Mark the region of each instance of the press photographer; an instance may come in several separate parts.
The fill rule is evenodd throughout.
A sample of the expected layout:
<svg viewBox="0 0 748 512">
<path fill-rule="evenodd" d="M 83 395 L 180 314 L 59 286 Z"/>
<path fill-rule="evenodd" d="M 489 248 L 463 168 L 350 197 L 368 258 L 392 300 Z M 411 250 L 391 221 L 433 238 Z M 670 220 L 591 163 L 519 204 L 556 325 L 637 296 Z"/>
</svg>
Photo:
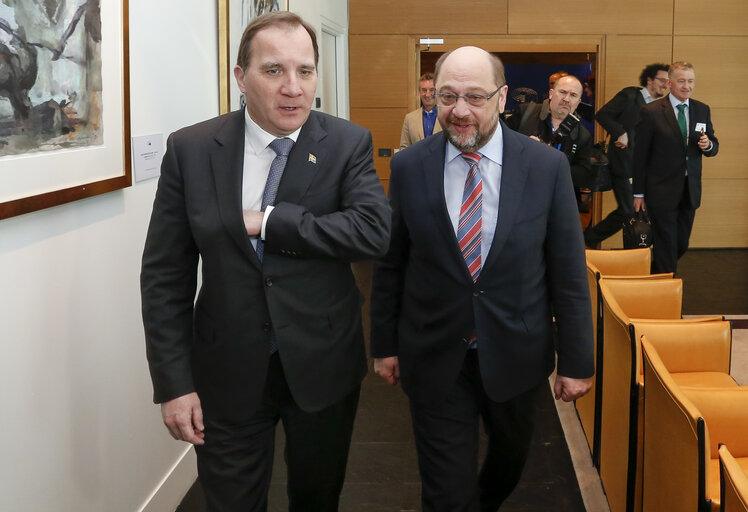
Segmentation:
<svg viewBox="0 0 748 512">
<path fill-rule="evenodd" d="M 521 104 L 515 113 L 506 119 L 506 124 L 514 130 L 557 148 L 567 156 L 570 165 L 573 184 L 574 184 L 580 211 L 588 211 L 589 193 L 582 194 L 581 190 L 589 188 L 591 171 L 590 158 L 594 141 L 588 130 L 580 124 L 575 112 L 581 100 L 583 85 L 575 76 L 568 75 L 558 79 L 549 93 L 549 99 L 540 104 L 536 103 Z"/>
</svg>

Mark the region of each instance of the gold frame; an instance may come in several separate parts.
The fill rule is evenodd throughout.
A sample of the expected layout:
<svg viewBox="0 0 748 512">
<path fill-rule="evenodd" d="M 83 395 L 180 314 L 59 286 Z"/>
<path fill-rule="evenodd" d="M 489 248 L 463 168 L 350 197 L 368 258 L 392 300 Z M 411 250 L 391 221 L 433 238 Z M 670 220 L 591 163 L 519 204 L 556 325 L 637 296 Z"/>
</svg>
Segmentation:
<svg viewBox="0 0 748 512">
<path fill-rule="evenodd" d="M 98 195 L 131 186 L 132 182 L 130 132 L 130 98 L 129 75 L 129 0 L 121 0 L 122 56 L 122 125 L 123 132 L 122 163 L 122 174 L 118 176 L 43 193 L 30 195 L 0 203 L 0 220 Z"/>
</svg>

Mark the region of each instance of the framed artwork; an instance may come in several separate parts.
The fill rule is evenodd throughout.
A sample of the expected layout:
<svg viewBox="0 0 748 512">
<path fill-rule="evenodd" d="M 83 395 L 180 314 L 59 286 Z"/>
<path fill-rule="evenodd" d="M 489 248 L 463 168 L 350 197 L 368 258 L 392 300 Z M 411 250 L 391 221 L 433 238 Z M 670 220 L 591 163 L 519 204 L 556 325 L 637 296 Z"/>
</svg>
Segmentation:
<svg viewBox="0 0 748 512">
<path fill-rule="evenodd" d="M 3 0 L 0 4 L 0 219 L 7 218 L 131 186 L 130 122 L 128 44 L 128 1 L 75 0 L 63 1 L 37 0 Z"/>
<path fill-rule="evenodd" d="M 238 109 L 244 105 L 242 95 L 237 86 L 233 74 L 233 70 L 240 42 L 244 29 L 252 19 L 267 12 L 282 10 L 288 10 L 288 0 L 218 0 L 219 40 L 219 105 L 220 113 L 224 113 Z"/>
</svg>

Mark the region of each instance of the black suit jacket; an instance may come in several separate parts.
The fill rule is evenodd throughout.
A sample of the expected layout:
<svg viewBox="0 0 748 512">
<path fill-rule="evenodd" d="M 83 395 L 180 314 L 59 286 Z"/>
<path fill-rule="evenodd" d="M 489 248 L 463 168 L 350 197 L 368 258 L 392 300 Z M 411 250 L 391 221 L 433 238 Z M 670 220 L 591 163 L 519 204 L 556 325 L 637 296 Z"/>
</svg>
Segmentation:
<svg viewBox="0 0 748 512">
<path fill-rule="evenodd" d="M 640 113 L 640 121 L 636 128 L 636 144 L 634 149 L 633 190 L 634 194 L 644 194 L 647 206 L 661 210 L 676 210 L 682 198 L 682 192 L 687 178 L 691 209 L 697 209 L 701 204 L 701 188 L 702 154 L 709 157 L 717 155 L 719 144 L 712 125 L 709 106 L 693 99 L 689 100 L 689 134 L 687 148 L 684 142 L 668 95 L 645 106 Z M 697 123 L 705 123 L 706 133 L 713 145 L 710 151 L 702 152 L 698 145 L 700 133 L 695 131 Z"/>
<path fill-rule="evenodd" d="M 647 104 L 641 93 L 641 88 L 632 86 L 621 90 L 597 112 L 596 119 L 599 123 L 611 136 L 608 153 L 609 160 L 612 172 L 623 177 L 632 178 L 633 149 L 635 144 L 635 127 L 638 122 L 641 109 Z M 619 148 L 613 144 L 624 133 L 628 134 L 628 148 Z"/>
<path fill-rule="evenodd" d="M 245 124 L 244 111 L 236 111 L 175 132 L 169 137 L 145 247 L 141 278 L 143 311 L 148 357 L 156 402 L 163 402 L 197 390 L 206 414 L 236 422 L 252 414 L 261 399 L 267 367 L 269 330 L 273 329 L 289 387 L 300 408 L 311 411 L 322 409 L 348 394 L 358 384 L 367 370 L 360 317 L 362 300 L 350 268 L 350 261 L 382 256 L 387 248 L 391 213 L 373 166 L 370 132 L 351 123 L 312 111 L 289 156 L 279 188 L 275 207 L 267 219 L 263 264 L 258 259 L 244 228 L 241 205 Z M 195 302 L 197 260 L 202 260 L 202 286 Z"/>
<path fill-rule="evenodd" d="M 477 330 L 479 361 L 486 393 L 495 401 L 505 401 L 533 387 L 548 376 L 554 367 L 553 314 L 558 324 L 558 368 L 561 375 L 583 379 L 593 374 L 592 331 L 583 239 L 567 159 L 562 153 L 508 129 L 502 122 L 504 150 L 498 219 L 495 235 L 478 280 L 474 284 L 462 255 L 447 211 L 444 195 L 444 165 L 446 137 L 441 132 L 398 153 L 391 161 L 390 200 L 393 212 L 392 239 L 387 256 L 376 264 L 372 295 L 372 328 L 371 347 L 372 357 L 399 356 L 402 385 L 413 401 L 426 402 L 441 400 L 456 380 L 468 348 L 466 341 Z"/>
</svg>

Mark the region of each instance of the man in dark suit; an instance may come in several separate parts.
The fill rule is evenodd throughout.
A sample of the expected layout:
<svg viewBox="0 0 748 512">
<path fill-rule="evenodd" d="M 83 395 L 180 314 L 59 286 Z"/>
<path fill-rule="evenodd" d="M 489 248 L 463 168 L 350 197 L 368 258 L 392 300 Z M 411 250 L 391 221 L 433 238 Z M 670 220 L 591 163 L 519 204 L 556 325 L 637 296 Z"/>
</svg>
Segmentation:
<svg viewBox="0 0 748 512">
<path fill-rule="evenodd" d="M 531 438 L 536 395 L 543 390 L 555 365 L 553 316 L 557 327 L 558 374 L 554 386 L 555 396 L 569 402 L 589 391 L 593 372 L 592 331 L 583 242 L 567 158 L 562 153 L 507 128 L 499 119 L 508 94 L 500 59 L 478 48 L 465 46 L 441 57 L 436 66 L 437 99 L 443 132 L 398 153 L 391 162 L 390 201 L 393 211 L 392 240 L 387 256 L 376 265 L 373 285 L 371 350 L 377 374 L 393 385 L 401 380 L 409 397 L 421 475 L 423 512 L 496 511 L 519 480 Z M 477 476 L 478 420 L 482 417 L 489 437 L 488 454 Z"/>
<path fill-rule="evenodd" d="M 383 256 L 389 240 L 390 211 L 373 167 L 371 135 L 365 129 L 325 114 L 310 111 L 316 87 L 318 50 L 313 28 L 291 12 L 274 12 L 254 19 L 244 32 L 234 72 L 248 107 L 178 131 L 169 137 L 143 258 L 141 284 L 148 359 L 157 403 L 161 403 L 163 419 L 173 437 L 196 445 L 199 476 L 210 511 L 265 511 L 273 457 L 276 423 L 284 421 L 289 504 L 291 511 L 336 511 L 342 486 L 361 381 L 367 370 L 360 315 L 361 300 L 349 262 Z M 202 286 L 195 302 L 198 259 L 202 261 Z"/>
<path fill-rule="evenodd" d="M 653 235 L 653 252 L 652 273 L 676 272 L 678 260 L 687 250 L 696 210 L 700 205 L 701 194 L 702 155 L 709 157 L 717 155 L 719 144 L 712 125 L 709 106 L 690 98 L 695 84 L 695 74 L 692 64 L 680 61 L 672 64 L 668 70 L 670 95 L 649 104 L 641 110 L 640 121 L 637 126 L 633 162 L 634 211 L 647 210 L 652 223 Z"/>
<path fill-rule="evenodd" d="M 617 206 L 604 220 L 586 230 L 584 234 L 585 242 L 588 247 L 595 248 L 603 241 L 621 229 L 624 221 L 633 213 L 632 172 L 633 147 L 635 136 L 635 127 L 639 120 L 639 113 L 642 107 L 664 95 L 667 89 L 667 65 L 654 63 L 645 67 L 639 78 L 641 87 L 625 87 L 598 111 L 596 118 L 602 127 L 609 133 L 611 138 L 608 155 L 612 179 L 613 190 Z"/>
</svg>

